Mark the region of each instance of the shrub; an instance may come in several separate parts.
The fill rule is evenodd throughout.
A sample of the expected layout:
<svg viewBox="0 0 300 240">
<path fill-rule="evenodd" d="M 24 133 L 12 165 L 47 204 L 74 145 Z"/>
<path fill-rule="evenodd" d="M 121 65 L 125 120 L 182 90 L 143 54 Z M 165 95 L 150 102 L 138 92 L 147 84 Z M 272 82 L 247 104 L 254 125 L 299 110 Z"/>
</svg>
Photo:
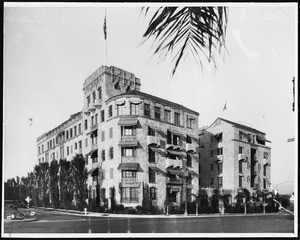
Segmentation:
<svg viewBox="0 0 300 240">
<path fill-rule="evenodd" d="M 116 207 L 116 213 L 123 213 L 125 209 L 124 207 L 125 206 L 121 204 L 117 204 Z"/>
</svg>

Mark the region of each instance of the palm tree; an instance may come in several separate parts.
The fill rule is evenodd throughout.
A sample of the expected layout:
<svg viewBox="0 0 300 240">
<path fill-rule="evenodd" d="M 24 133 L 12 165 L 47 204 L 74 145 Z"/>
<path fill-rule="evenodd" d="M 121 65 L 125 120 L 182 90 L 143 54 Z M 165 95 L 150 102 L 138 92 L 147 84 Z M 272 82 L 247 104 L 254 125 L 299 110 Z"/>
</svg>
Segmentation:
<svg viewBox="0 0 300 240">
<path fill-rule="evenodd" d="M 175 63 L 171 74 L 174 75 L 178 66 L 182 59 L 190 53 L 193 55 L 197 63 L 202 67 L 202 57 L 213 64 L 216 69 L 216 62 L 214 52 L 216 49 L 220 54 L 223 47 L 225 48 L 225 39 L 227 23 L 227 7 L 203 7 L 160 7 L 154 14 L 151 19 L 147 29 L 143 35 L 143 43 L 147 40 L 153 37 L 154 54 L 159 54 L 165 58 L 170 53 L 176 51 L 173 60 Z M 145 7 L 141 10 L 147 15 L 150 7 Z"/>
</svg>

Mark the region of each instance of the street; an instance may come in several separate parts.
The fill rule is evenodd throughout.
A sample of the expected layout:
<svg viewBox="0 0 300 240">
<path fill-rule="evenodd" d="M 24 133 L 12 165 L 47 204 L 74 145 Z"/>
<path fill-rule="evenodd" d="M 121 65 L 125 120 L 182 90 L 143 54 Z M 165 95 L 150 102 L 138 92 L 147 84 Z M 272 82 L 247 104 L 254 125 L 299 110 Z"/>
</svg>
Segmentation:
<svg viewBox="0 0 300 240">
<path fill-rule="evenodd" d="M 226 216 L 190 217 L 184 218 L 176 216 L 168 218 L 148 218 L 130 217 L 91 217 L 83 215 L 81 216 L 56 212 L 49 212 L 37 210 L 38 221 L 30 222 L 12 222 L 4 224 L 4 233 L 14 234 L 15 233 L 92 233 L 294 233 L 294 219 L 292 215 L 265 215 L 253 216 L 249 215 L 243 216 L 238 216 L 230 215 Z"/>
</svg>

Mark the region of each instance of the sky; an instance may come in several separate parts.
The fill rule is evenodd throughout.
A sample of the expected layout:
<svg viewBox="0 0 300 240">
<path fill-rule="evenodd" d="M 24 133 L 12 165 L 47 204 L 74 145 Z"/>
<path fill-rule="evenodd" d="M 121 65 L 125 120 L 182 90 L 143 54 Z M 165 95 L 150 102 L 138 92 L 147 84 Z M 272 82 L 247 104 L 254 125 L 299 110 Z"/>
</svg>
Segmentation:
<svg viewBox="0 0 300 240">
<path fill-rule="evenodd" d="M 266 138 L 271 140 L 271 183 L 282 193 L 296 192 L 298 151 L 297 146 L 297 130 L 298 122 L 296 111 L 292 113 L 292 78 L 296 78 L 296 100 L 298 83 L 297 54 L 298 45 L 297 5 L 284 3 L 262 4 L 228 4 L 229 9 L 226 43 L 227 52 L 217 57 L 218 70 L 214 70 L 208 63 L 203 63 L 203 71 L 191 58 L 187 58 L 179 67 L 175 75 L 171 77 L 172 64 L 170 56 L 164 60 L 152 55 L 151 41 L 141 45 L 142 37 L 150 18 L 139 15 L 143 4 L 71 4 L 54 3 L 50 5 L 34 3 L 6 3 L 4 10 L 4 36 L 3 127 L 3 180 L 18 176 L 27 176 L 28 172 L 32 171 L 37 161 L 37 152 L 36 141 L 37 137 L 52 129 L 69 118 L 71 114 L 81 111 L 83 107 L 83 83 L 86 78 L 102 65 L 115 66 L 133 73 L 141 80 L 141 91 L 178 103 L 199 112 L 199 127 L 210 125 L 218 116 L 223 118 L 250 126 L 266 133 Z M 107 58 L 103 29 L 105 8 L 107 12 Z M 152 14 L 158 4 L 150 5 Z M 295 142 L 286 142 L 291 137 L 296 137 Z M 226 102 L 227 109 L 222 111 Z M 32 125 L 28 122 L 31 117 Z"/>
</svg>

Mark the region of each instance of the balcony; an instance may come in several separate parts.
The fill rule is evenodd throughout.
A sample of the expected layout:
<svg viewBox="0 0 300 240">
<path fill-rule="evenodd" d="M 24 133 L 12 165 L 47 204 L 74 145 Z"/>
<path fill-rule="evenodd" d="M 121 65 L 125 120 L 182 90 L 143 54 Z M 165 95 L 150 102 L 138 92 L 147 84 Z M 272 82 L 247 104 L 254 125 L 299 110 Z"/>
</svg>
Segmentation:
<svg viewBox="0 0 300 240">
<path fill-rule="evenodd" d="M 150 145 L 156 145 L 157 148 L 160 144 L 160 139 L 158 137 L 154 136 L 147 136 L 147 143 L 148 147 Z"/>
<path fill-rule="evenodd" d="M 215 160 L 218 164 L 219 163 L 223 162 L 223 155 L 217 155 Z"/>
<path fill-rule="evenodd" d="M 91 146 L 91 151 L 97 150 L 98 148 L 98 144 L 96 143 Z"/>
<path fill-rule="evenodd" d="M 94 103 L 94 106 L 99 109 L 101 108 L 102 104 L 102 100 L 98 99 L 96 99 Z"/>
<path fill-rule="evenodd" d="M 247 161 L 248 157 L 244 154 L 239 153 L 238 155 L 238 159 L 239 161 L 242 160 L 245 162 Z"/>
<path fill-rule="evenodd" d="M 187 143 L 186 144 L 186 152 L 189 153 L 196 153 L 197 152 L 196 149 L 196 145 L 195 144 Z"/>
<path fill-rule="evenodd" d="M 94 103 L 90 103 L 89 106 L 89 110 L 93 112 L 96 110 L 95 104 Z"/>
<path fill-rule="evenodd" d="M 166 144 L 166 149 L 173 150 L 180 150 L 181 151 L 182 150 L 182 146 L 180 145 L 175 144 L 177 145 L 174 144 Z"/>
<path fill-rule="evenodd" d="M 89 106 L 84 106 L 83 111 L 84 114 L 86 115 L 90 115 L 90 111 L 88 107 Z"/>
<path fill-rule="evenodd" d="M 134 183 L 138 183 L 138 181 L 139 183 L 138 178 L 122 178 L 122 182 L 121 180 L 122 184 Z"/>
<path fill-rule="evenodd" d="M 179 178 L 180 179 L 175 179 L 167 178 L 166 180 L 166 184 L 170 184 L 179 185 L 183 184 L 183 180 Z"/>
<path fill-rule="evenodd" d="M 137 161 L 137 157 L 133 156 L 123 156 L 122 159 L 122 163 L 136 163 Z"/>
<path fill-rule="evenodd" d="M 136 135 L 130 135 L 128 136 L 121 136 L 121 142 L 136 142 L 137 140 L 137 139 Z"/>
<path fill-rule="evenodd" d="M 98 129 L 98 123 L 96 123 L 91 126 L 91 131 L 93 131 L 97 129 Z"/>
</svg>

